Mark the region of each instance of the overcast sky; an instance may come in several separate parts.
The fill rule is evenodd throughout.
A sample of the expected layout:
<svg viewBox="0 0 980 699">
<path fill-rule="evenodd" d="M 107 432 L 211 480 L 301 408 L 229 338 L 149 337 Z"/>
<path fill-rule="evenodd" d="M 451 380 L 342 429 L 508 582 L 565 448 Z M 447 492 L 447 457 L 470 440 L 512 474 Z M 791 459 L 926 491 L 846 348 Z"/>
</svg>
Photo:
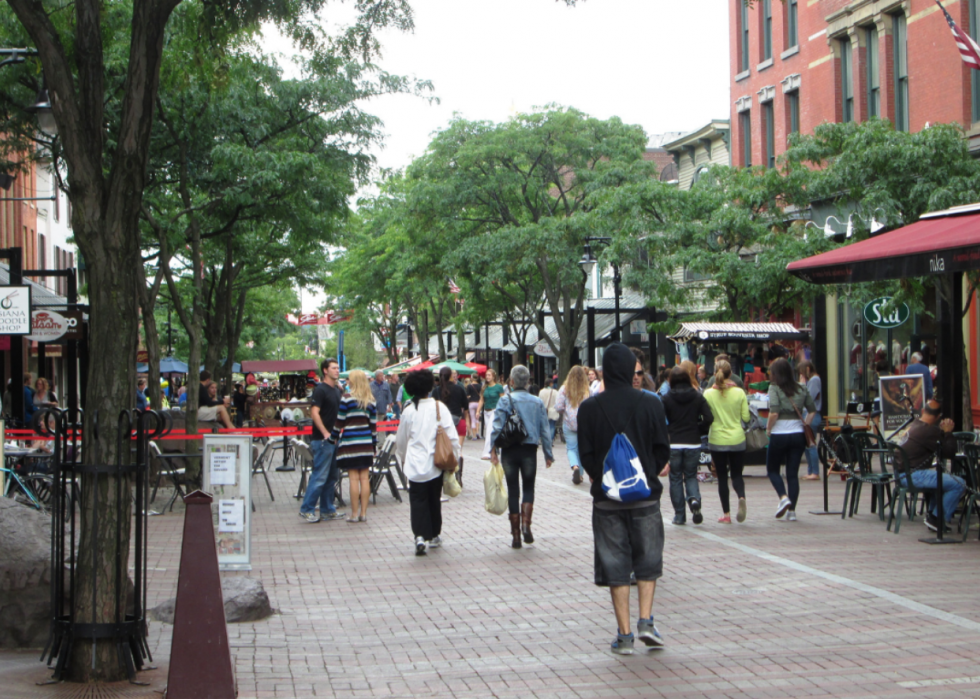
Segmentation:
<svg viewBox="0 0 980 699">
<path fill-rule="evenodd" d="M 678 131 L 692 131 L 717 118 L 729 118 L 728 27 L 727 4 L 722 0 L 587 0 L 572 8 L 554 0 L 414 0 L 415 33 L 387 31 L 379 35 L 383 46 L 382 66 L 389 72 L 431 80 L 439 105 L 412 96 L 390 96 L 371 101 L 367 109 L 385 121 L 386 146 L 376 154 L 381 168 L 403 168 L 424 151 L 433 132 L 446 126 L 455 112 L 467 119 L 501 121 L 516 113 L 553 103 L 572 106 L 598 118 L 620 117 L 624 122 L 641 125 L 649 135 Z M 288 53 L 283 45 L 271 39 L 267 46 Z"/>
<path fill-rule="evenodd" d="M 382 168 L 403 168 L 424 151 L 434 132 L 445 127 L 455 112 L 470 120 L 502 121 L 517 112 L 526 112 L 551 103 L 572 106 L 600 119 L 617 116 L 627 123 L 641 125 L 650 136 L 667 132 L 692 131 L 717 118 L 729 118 L 728 27 L 727 3 L 722 0 L 587 0 L 572 8 L 554 0 L 414 0 L 415 33 L 384 31 L 379 37 L 384 48 L 380 65 L 389 72 L 431 80 L 440 104 L 405 95 L 382 97 L 368 103 L 367 110 L 384 120 L 385 146 L 375 154 Z M 265 47 L 289 55 L 288 45 L 269 36 Z M 308 294 L 304 294 L 304 307 L 313 303 Z M 336 4 L 328 5 L 327 12 L 338 12 Z"/>
</svg>

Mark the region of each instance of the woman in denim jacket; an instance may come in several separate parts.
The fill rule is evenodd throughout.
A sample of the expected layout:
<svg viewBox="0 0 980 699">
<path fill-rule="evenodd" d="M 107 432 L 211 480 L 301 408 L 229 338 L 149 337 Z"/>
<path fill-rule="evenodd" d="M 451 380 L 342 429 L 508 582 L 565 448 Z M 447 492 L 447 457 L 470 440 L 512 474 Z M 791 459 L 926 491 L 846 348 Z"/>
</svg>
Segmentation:
<svg viewBox="0 0 980 699">
<path fill-rule="evenodd" d="M 526 366 L 518 365 L 512 368 L 510 375 L 511 393 L 500 398 L 494 416 L 491 439 L 491 463 L 498 464 L 496 441 L 515 409 L 523 422 L 527 435 L 521 444 L 500 449 L 500 459 L 507 481 L 512 542 L 512 548 L 520 549 L 522 532 L 525 543 L 533 543 L 533 536 L 530 528 L 532 520 L 538 445 L 542 447 L 545 456 L 546 466 L 550 468 L 554 460 L 550 427 L 545 406 L 541 400 L 526 391 L 531 376 Z M 523 483 L 523 500 L 519 498 Z"/>
</svg>

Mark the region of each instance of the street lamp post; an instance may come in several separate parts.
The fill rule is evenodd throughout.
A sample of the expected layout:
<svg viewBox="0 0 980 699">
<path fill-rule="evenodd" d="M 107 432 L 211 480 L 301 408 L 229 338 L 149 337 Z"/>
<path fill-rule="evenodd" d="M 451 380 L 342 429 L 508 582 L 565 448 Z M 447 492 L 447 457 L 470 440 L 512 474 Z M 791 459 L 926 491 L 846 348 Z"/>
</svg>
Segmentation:
<svg viewBox="0 0 980 699">
<path fill-rule="evenodd" d="M 584 240 L 584 254 L 579 264 L 588 276 L 594 272 L 598 261 L 593 254 L 591 244 L 593 242 L 610 242 L 611 238 L 607 237 L 587 236 Z M 614 301 L 615 325 L 612 336 L 614 341 L 620 341 L 620 311 L 621 277 L 619 267 L 617 263 L 613 262 Z"/>
</svg>

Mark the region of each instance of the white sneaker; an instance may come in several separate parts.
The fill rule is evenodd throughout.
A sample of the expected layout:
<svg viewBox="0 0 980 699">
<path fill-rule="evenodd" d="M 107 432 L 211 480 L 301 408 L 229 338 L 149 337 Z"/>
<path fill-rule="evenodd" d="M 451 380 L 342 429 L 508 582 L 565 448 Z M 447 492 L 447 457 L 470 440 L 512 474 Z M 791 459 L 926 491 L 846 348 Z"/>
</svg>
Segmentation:
<svg viewBox="0 0 980 699">
<path fill-rule="evenodd" d="M 416 555 L 419 556 L 426 555 L 426 543 L 422 536 L 417 536 L 415 539 L 415 543 Z"/>
<path fill-rule="evenodd" d="M 428 542 L 428 548 L 437 548 L 441 546 L 441 539 L 438 535 Z"/>
<path fill-rule="evenodd" d="M 786 520 L 789 521 L 793 521 L 793 522 L 797 521 L 797 518 L 795 510 L 791 510 L 787 513 Z"/>
<path fill-rule="evenodd" d="M 788 497 L 784 496 L 781 500 L 775 514 L 775 518 L 780 519 L 792 505 L 791 501 Z"/>
</svg>

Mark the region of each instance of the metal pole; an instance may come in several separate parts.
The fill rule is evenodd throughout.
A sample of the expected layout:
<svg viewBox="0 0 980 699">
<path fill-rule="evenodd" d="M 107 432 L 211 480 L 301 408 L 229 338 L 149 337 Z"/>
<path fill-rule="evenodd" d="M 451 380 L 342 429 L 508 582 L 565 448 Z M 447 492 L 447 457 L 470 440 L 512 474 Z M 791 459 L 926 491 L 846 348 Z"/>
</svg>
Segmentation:
<svg viewBox="0 0 980 699">
<path fill-rule="evenodd" d="M 12 401 L 11 416 L 18 421 L 23 421 L 25 416 L 24 394 L 23 381 L 24 367 L 23 348 L 25 339 L 21 336 L 11 336 L 11 395 Z M 8 252 L 10 285 L 14 286 L 23 285 L 22 268 L 22 248 L 9 248 Z"/>
<path fill-rule="evenodd" d="M 620 328 L 620 297 L 621 291 L 620 286 L 621 278 L 618 264 L 613 263 L 614 279 L 614 289 L 615 327 L 613 337 L 614 341 L 619 342 L 621 337 Z"/>
</svg>

